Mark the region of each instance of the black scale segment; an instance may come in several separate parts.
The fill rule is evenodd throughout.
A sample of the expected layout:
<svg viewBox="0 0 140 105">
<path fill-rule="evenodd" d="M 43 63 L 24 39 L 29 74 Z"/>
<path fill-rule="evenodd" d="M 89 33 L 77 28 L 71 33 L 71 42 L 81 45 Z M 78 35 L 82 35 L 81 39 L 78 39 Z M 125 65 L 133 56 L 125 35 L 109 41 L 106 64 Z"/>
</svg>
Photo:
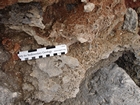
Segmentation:
<svg viewBox="0 0 140 105">
<path fill-rule="evenodd" d="M 46 55 L 46 57 L 50 57 L 50 55 Z"/>
<path fill-rule="evenodd" d="M 39 58 L 43 58 L 43 56 L 39 56 Z"/>
<path fill-rule="evenodd" d="M 58 55 L 56 54 L 58 53 L 54 53 L 54 56 Z"/>
<path fill-rule="evenodd" d="M 55 46 L 47 46 L 46 49 L 50 49 L 55 48 Z"/>
<path fill-rule="evenodd" d="M 37 58 L 33 57 L 31 58 L 34 60 Z"/>
<path fill-rule="evenodd" d="M 66 53 L 64 52 L 61 53 L 62 55 Z"/>
<path fill-rule="evenodd" d="M 32 50 L 28 50 L 28 52 L 34 52 L 38 50 L 36 49 Z"/>
<path fill-rule="evenodd" d="M 28 58 L 25 58 L 25 60 L 28 60 Z"/>
</svg>

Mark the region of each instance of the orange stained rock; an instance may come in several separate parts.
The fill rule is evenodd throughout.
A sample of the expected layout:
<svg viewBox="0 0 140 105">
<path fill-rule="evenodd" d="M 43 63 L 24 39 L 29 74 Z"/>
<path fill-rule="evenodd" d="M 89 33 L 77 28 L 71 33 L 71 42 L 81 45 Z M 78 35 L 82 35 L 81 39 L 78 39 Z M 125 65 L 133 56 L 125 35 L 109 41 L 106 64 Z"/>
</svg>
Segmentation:
<svg viewBox="0 0 140 105">
<path fill-rule="evenodd" d="M 8 51 L 12 50 L 13 46 L 12 40 L 8 38 L 4 38 L 2 41 L 2 43 L 5 49 Z"/>
<path fill-rule="evenodd" d="M 140 7 L 140 0 L 125 0 L 126 7 L 136 8 Z"/>
<path fill-rule="evenodd" d="M 20 47 L 21 47 L 19 43 L 14 43 L 14 47 L 13 48 L 10 52 L 12 55 L 12 59 L 11 57 L 12 61 L 15 61 L 19 59 L 18 55 L 17 57 L 17 52 L 19 51 Z"/>
<path fill-rule="evenodd" d="M 0 9 L 2 9 L 9 5 L 11 5 L 17 2 L 19 0 L 0 0 Z"/>
<path fill-rule="evenodd" d="M 14 61 L 19 59 L 18 55 L 17 57 L 17 52 L 19 51 L 20 47 L 21 47 L 19 43 L 15 43 L 12 55 L 12 58 Z"/>
<path fill-rule="evenodd" d="M 16 42 L 15 44 L 11 39 L 7 38 L 4 38 L 2 42 L 2 44 L 3 44 L 5 49 L 11 53 L 12 57 L 11 56 L 12 61 L 18 60 L 19 59 L 17 55 L 18 50 L 19 52 L 20 47 L 21 47 L 19 43 Z"/>
<path fill-rule="evenodd" d="M 21 47 L 19 43 L 15 43 L 14 48 L 15 49 L 13 49 L 16 54 L 19 50 L 20 48 Z"/>
<path fill-rule="evenodd" d="M 19 60 L 19 56 L 18 58 L 17 53 L 13 53 L 12 55 L 12 59 L 11 57 L 12 61 L 14 61 Z"/>
</svg>

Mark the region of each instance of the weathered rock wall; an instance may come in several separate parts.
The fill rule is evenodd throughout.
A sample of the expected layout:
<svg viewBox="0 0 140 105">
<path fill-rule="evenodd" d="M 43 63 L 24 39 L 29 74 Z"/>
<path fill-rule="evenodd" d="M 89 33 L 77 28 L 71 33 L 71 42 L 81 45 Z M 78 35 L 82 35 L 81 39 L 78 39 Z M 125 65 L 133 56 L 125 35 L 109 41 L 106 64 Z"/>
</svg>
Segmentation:
<svg viewBox="0 0 140 105">
<path fill-rule="evenodd" d="M 61 105 L 99 105 L 97 104 L 106 105 L 116 105 L 114 104 L 120 105 L 124 104 L 129 105 L 133 105 L 131 104 L 138 105 L 139 105 L 140 100 L 139 99 L 140 95 L 139 94 L 140 90 L 139 88 L 124 70 L 116 65 L 117 64 L 110 64 L 110 65 L 100 69 L 97 72 L 93 73 L 90 74 L 89 79 L 85 80 L 83 85 L 81 85 L 81 89 L 82 91 L 77 95 L 76 99 L 73 99 L 67 100 L 63 103 L 58 104 Z M 52 103 L 51 103 L 51 105 L 57 105 Z M 71 104 L 72 103 L 74 104 Z"/>
<path fill-rule="evenodd" d="M 138 34 L 139 27 L 138 26 L 138 16 L 135 10 L 131 8 L 126 8 L 126 2 L 123 0 L 101 0 L 103 1 L 95 0 L 86 1 L 72 0 L 73 1 L 56 0 L 48 1 L 50 0 L 31 2 L 33 0 L 19 0 L 20 3 L 12 5 L 0 11 L 0 22 L 1 28 L 0 33 L 2 44 L 9 53 L 10 57 L 8 61 L 3 64 L 2 69 L 4 73 L 15 81 L 13 84 L 16 85 L 16 89 L 11 83 L 9 86 L 13 87 L 12 91 L 16 92 L 21 94 L 18 100 L 23 100 L 28 103 L 32 103 L 33 100 L 38 100 L 41 102 L 45 103 L 53 101 L 64 101 L 69 98 L 75 97 L 79 91 L 80 84 L 85 77 L 87 70 L 92 67 L 101 60 L 108 58 L 110 54 L 114 52 L 123 51 L 127 49 L 134 50 L 136 56 L 139 56 L 139 44 L 140 38 Z M 63 56 L 59 56 L 35 60 L 22 62 L 18 59 L 16 55 L 19 50 L 27 50 L 39 48 L 43 46 L 52 45 L 58 45 L 60 44 L 66 44 L 68 48 L 68 54 Z"/>
</svg>

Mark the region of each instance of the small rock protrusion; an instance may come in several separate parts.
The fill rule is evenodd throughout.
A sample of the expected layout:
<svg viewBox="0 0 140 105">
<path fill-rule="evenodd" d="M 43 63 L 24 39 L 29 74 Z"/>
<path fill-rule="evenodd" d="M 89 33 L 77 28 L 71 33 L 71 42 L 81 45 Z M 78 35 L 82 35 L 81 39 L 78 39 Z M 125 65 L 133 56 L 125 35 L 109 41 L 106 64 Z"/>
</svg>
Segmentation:
<svg viewBox="0 0 140 105">
<path fill-rule="evenodd" d="M 81 0 L 81 2 L 86 3 L 90 0 Z"/>
<path fill-rule="evenodd" d="M 89 2 L 85 5 L 84 6 L 84 12 L 90 12 L 95 8 L 95 4 Z"/>
<path fill-rule="evenodd" d="M 131 32 L 135 33 L 138 27 L 138 17 L 136 11 L 131 8 L 128 8 L 125 16 L 125 20 L 123 25 L 123 29 L 128 31 Z"/>
</svg>

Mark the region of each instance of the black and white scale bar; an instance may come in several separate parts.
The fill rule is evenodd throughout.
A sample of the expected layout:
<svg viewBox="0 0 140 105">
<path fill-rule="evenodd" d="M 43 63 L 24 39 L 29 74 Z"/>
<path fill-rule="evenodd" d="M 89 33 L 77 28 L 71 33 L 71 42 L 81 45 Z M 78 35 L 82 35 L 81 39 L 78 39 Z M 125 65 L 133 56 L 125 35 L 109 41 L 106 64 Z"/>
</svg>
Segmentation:
<svg viewBox="0 0 140 105">
<path fill-rule="evenodd" d="M 46 47 L 33 50 L 26 51 L 22 51 L 18 53 L 18 57 L 22 60 L 20 61 L 29 60 L 41 58 L 53 56 L 65 54 L 67 53 L 67 46 L 65 45 L 59 45 L 55 46 L 48 46 Z"/>
</svg>

